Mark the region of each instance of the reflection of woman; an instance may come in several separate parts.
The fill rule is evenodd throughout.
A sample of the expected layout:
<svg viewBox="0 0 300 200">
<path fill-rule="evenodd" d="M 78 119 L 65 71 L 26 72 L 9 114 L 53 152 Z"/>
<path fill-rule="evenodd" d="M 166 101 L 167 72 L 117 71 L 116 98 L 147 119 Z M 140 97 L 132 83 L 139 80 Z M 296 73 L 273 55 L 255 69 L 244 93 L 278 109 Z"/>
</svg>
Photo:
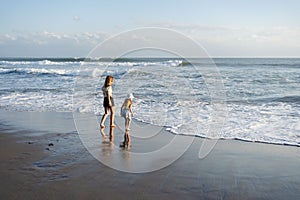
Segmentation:
<svg viewBox="0 0 300 200">
<path fill-rule="evenodd" d="M 111 76 L 107 76 L 103 87 L 102 88 L 104 98 L 103 105 L 105 111 L 104 115 L 103 115 L 100 123 L 100 127 L 102 128 L 106 127 L 104 125 L 104 123 L 108 115 L 109 110 L 110 112 L 110 125 L 111 127 L 115 127 L 114 120 L 114 101 L 112 95 L 112 85 L 114 81 L 114 77 Z"/>
</svg>

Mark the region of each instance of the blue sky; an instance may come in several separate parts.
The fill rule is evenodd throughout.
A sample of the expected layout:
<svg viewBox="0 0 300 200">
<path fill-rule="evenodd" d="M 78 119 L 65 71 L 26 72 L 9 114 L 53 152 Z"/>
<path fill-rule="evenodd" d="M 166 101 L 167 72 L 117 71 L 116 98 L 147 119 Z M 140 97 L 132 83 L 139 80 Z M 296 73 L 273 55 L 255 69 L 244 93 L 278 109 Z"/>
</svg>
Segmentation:
<svg viewBox="0 0 300 200">
<path fill-rule="evenodd" d="M 192 38 L 203 46 L 212 57 L 300 57 L 300 1 L 294 0 L 200 0 L 173 1 L 169 0 L 151 1 L 134 1 L 99 0 L 90 1 L 86 0 L 60 1 L 56 0 L 48 1 L 29 0 L 25 1 L 5 0 L 1 2 L 0 23 L 0 57 L 83 57 L 100 42 L 118 33 L 136 28 L 147 27 L 156 27 L 169 28 L 180 32 Z"/>
</svg>

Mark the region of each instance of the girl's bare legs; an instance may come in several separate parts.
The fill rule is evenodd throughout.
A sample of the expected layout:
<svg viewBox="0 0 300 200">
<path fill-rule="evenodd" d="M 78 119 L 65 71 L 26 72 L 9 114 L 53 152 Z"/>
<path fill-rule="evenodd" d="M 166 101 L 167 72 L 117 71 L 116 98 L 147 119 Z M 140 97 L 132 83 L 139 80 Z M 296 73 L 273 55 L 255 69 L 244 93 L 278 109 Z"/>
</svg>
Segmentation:
<svg viewBox="0 0 300 200">
<path fill-rule="evenodd" d="M 129 117 L 128 122 L 128 132 L 130 129 L 131 117 L 130 119 Z"/>
<path fill-rule="evenodd" d="M 109 108 L 107 107 L 103 108 L 105 109 L 105 113 L 103 115 L 100 123 L 100 127 L 102 128 L 106 127 L 104 125 L 104 123 L 108 115 Z"/>
<path fill-rule="evenodd" d="M 129 129 L 131 120 L 130 118 L 126 118 L 125 121 L 125 130 L 127 131 L 131 130 Z"/>
</svg>

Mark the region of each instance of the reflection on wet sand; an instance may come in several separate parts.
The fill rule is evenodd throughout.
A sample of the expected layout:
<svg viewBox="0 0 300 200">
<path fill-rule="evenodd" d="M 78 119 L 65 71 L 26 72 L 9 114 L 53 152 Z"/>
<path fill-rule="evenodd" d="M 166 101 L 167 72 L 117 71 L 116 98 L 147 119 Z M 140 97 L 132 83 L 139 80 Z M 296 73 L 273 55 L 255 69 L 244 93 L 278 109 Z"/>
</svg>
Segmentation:
<svg viewBox="0 0 300 200">
<path fill-rule="evenodd" d="M 126 131 L 124 135 L 124 140 L 126 137 L 126 140 L 122 141 L 120 144 L 120 148 L 115 149 L 114 138 L 114 133 L 115 127 L 111 127 L 109 128 L 109 132 L 107 135 L 105 132 L 105 128 L 101 126 L 100 130 L 103 140 L 101 144 L 102 158 L 105 158 L 106 162 L 110 163 L 115 161 L 116 156 L 120 158 L 118 162 L 119 162 L 118 165 L 130 165 L 129 161 L 130 157 L 130 143 L 126 142 L 126 146 L 124 141 L 128 141 L 127 137 L 129 136 L 129 130 Z M 120 139 L 119 136 L 118 139 Z M 124 162 L 125 160 L 125 164 Z"/>
<path fill-rule="evenodd" d="M 111 144 L 114 140 L 114 128 L 115 128 L 114 126 L 110 126 L 109 135 L 109 142 L 111 142 Z M 106 133 L 104 132 L 105 128 L 106 127 L 100 127 L 100 131 L 102 136 L 105 142 L 106 141 L 107 141 L 108 138 Z"/>
</svg>

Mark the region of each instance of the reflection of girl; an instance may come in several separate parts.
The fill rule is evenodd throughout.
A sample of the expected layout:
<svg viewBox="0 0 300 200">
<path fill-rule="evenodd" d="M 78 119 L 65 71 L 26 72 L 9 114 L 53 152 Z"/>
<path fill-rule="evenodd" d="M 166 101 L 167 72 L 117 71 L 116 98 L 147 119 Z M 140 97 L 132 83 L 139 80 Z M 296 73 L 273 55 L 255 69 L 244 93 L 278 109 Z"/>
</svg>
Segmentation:
<svg viewBox="0 0 300 200">
<path fill-rule="evenodd" d="M 104 123 L 108 115 L 109 110 L 111 114 L 110 117 L 110 126 L 115 127 L 114 122 L 114 101 L 112 95 L 112 85 L 114 81 L 114 77 L 110 76 L 107 76 L 105 80 L 104 86 L 102 88 L 104 98 L 103 105 L 105 112 L 101 120 L 100 125 L 101 128 L 105 128 Z"/>
</svg>

